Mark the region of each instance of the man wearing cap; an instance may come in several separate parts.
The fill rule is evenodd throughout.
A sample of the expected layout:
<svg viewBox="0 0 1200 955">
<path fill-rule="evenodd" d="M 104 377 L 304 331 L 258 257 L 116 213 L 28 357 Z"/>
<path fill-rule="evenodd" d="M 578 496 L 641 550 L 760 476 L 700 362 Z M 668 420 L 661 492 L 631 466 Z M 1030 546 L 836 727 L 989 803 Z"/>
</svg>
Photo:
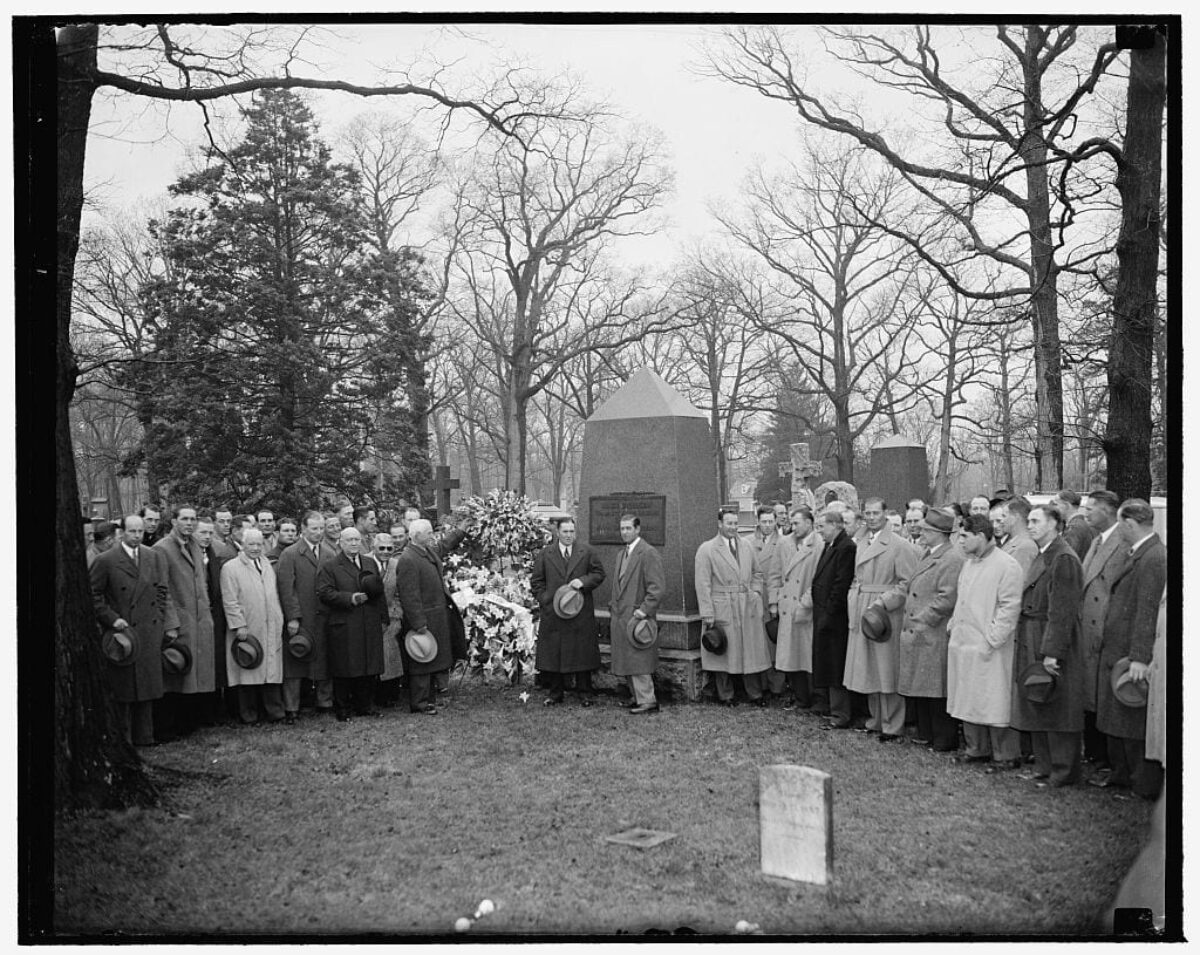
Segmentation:
<svg viewBox="0 0 1200 955">
<path fill-rule="evenodd" d="M 167 572 L 160 555 L 141 543 L 144 532 L 142 518 L 131 514 L 123 520 L 121 538 L 117 545 L 99 555 L 88 571 L 97 619 L 103 628 L 121 633 L 132 641 L 134 658 L 130 665 L 105 664 L 108 682 L 117 706 L 125 739 L 138 747 L 154 745 L 153 704 L 163 694 L 163 665 L 161 651 L 164 643 L 178 637 L 178 620 L 170 601 Z"/>
<path fill-rule="evenodd" d="M 947 673 L 947 711 L 951 718 L 961 720 L 966 752 L 954 761 L 965 763 L 993 762 L 987 772 L 1018 768 L 1021 762 L 1020 734 L 1011 728 L 1014 640 L 1020 612 L 1024 575 L 1017 561 L 994 545 L 994 530 L 987 515 L 972 514 L 965 519 L 961 543 L 964 559 L 959 576 L 955 608 L 948 624 Z"/>
<path fill-rule="evenodd" d="M 849 625 L 848 614 L 848 594 L 854 578 L 856 546 L 843 529 L 843 511 L 829 507 L 818 517 L 817 531 L 823 542 L 813 573 L 811 588 L 813 623 L 812 662 L 812 683 L 814 690 L 826 689 L 829 702 L 830 729 L 847 729 L 851 727 L 852 699 L 843 682 L 845 668 Z"/>
<path fill-rule="evenodd" d="M 723 705 L 736 706 L 732 674 L 740 674 L 748 698 L 756 706 L 766 706 L 763 690 L 763 676 L 770 666 L 764 622 L 763 591 L 764 574 L 749 541 L 739 541 L 737 512 L 723 509 L 718 512 L 718 535 L 698 546 L 694 561 L 695 583 L 703 630 L 716 624 L 724 631 L 726 644 L 723 652 L 715 653 L 703 644 L 701 648 L 702 669 L 712 673 L 717 700 Z"/>
<path fill-rule="evenodd" d="M 1080 560 L 1084 560 L 1095 534 L 1080 509 L 1082 499 L 1078 493 L 1070 489 L 1064 489 L 1059 491 L 1051 503 L 1058 508 L 1065 522 L 1062 536 L 1075 551 Z"/>
<path fill-rule="evenodd" d="M 639 715 L 656 712 L 658 708 L 652 677 L 658 662 L 657 640 L 646 646 L 635 645 L 633 630 L 646 620 L 656 625 L 657 608 L 665 590 L 665 579 L 661 557 L 657 550 L 640 537 L 640 519 L 631 513 L 620 516 L 619 529 L 624 546 L 618 553 L 610 600 L 611 671 L 614 676 L 627 678 L 631 693 L 630 713 Z"/>
<path fill-rule="evenodd" d="M 573 518 L 564 518 L 558 524 L 556 540 L 539 552 L 534 561 L 531 576 L 531 591 L 541 610 L 536 651 L 536 668 L 547 677 L 550 696 L 543 701 L 546 707 L 563 703 L 565 686 L 569 678 L 574 678 L 575 688 L 583 695 L 582 706 L 591 706 L 591 673 L 600 666 L 597 623 L 595 619 L 592 592 L 605 580 L 605 572 L 598 554 L 590 548 L 577 542 L 577 528 Z"/>
<path fill-rule="evenodd" d="M 212 717 L 215 710 L 215 673 L 213 627 L 208 591 L 208 579 L 199 544 L 193 539 L 198 515 L 194 507 L 184 504 L 173 507 L 171 532 L 153 547 L 164 559 L 168 574 L 171 600 L 178 616 L 181 642 L 189 648 L 193 664 L 187 673 L 165 676 L 164 698 L 156 708 L 155 727 L 164 738 L 189 734 L 203 721 Z"/>
<path fill-rule="evenodd" d="M 1096 728 L 1097 695 L 1099 660 L 1105 620 L 1113 583 L 1123 570 L 1129 554 L 1129 542 L 1125 536 L 1123 523 L 1117 517 L 1120 501 L 1116 494 L 1107 490 L 1098 490 L 1091 493 L 1086 519 L 1095 534 L 1083 561 L 1083 593 L 1080 608 L 1081 637 L 1085 668 L 1084 757 L 1097 769 L 1107 769 L 1109 765 L 1107 738 Z"/>
<path fill-rule="evenodd" d="M 921 556 L 908 581 L 902 628 L 898 636 L 898 692 L 914 705 L 919 739 L 931 745 L 935 751 L 948 752 L 957 748 L 957 722 L 946 712 L 947 625 L 957 600 L 958 577 L 964 557 L 949 541 L 955 522 L 954 512 L 948 508 L 930 508 L 919 520 Z"/>
<path fill-rule="evenodd" d="M 813 611 L 811 584 L 822 542 L 819 536 L 813 532 L 813 518 L 811 510 L 805 505 L 798 505 L 792 510 L 791 521 L 796 541 L 795 547 L 787 551 L 787 558 L 782 571 L 779 598 L 779 626 L 774 665 L 786 678 L 791 694 L 784 704 L 784 709 L 808 709 L 812 707 Z"/>
<path fill-rule="evenodd" d="M 437 647 L 434 657 L 425 662 L 414 660 L 402 643 L 404 669 L 407 676 L 410 712 L 432 715 L 438 713 L 433 698 L 432 675 L 451 669 L 453 662 L 453 648 L 456 641 L 465 642 L 464 623 L 446 587 L 442 561 L 465 539 L 465 532 L 456 527 L 443 534 L 440 540 L 435 540 L 431 522 L 419 518 L 409 524 L 409 544 L 399 558 L 396 573 L 397 596 L 404 610 L 406 632 L 428 630 L 435 639 Z"/>
<path fill-rule="evenodd" d="M 381 706 L 392 707 L 399 701 L 400 679 L 404 673 L 400 643 L 405 636 L 403 610 L 395 585 L 397 568 L 397 545 L 391 533 L 376 533 L 374 542 L 373 553 L 381 569 L 389 621 L 382 633 L 384 664 L 376 689 L 376 703 Z M 405 530 L 405 545 L 407 542 L 407 535 Z"/>
<path fill-rule="evenodd" d="M 221 571 L 221 592 L 227 623 L 226 666 L 228 681 L 236 698 L 239 718 L 244 725 L 260 722 L 260 716 L 273 723 L 282 721 L 285 717 L 282 695 L 284 615 L 279 601 L 274 568 L 266 558 L 262 533 L 255 527 L 246 527 L 242 535 L 242 550 L 237 557 L 226 562 Z M 243 639 L 256 650 L 251 660 L 239 650 L 238 645 Z"/>
<path fill-rule="evenodd" d="M 901 741 L 905 719 L 905 703 L 898 689 L 898 656 L 896 636 L 902 628 L 908 581 L 917 563 L 917 555 L 910 543 L 893 534 L 884 517 L 886 505 L 882 499 L 873 497 L 864 502 L 863 511 L 869 535 L 857 545 L 854 579 L 848 597 L 849 628 L 844 683 L 846 689 L 867 695 L 870 714 L 866 729 L 878 732 L 880 742 Z M 882 642 L 869 638 L 863 627 L 863 615 L 873 606 L 887 615 L 892 637 Z"/>
<path fill-rule="evenodd" d="M 1027 573 L 1040 549 L 1031 538 L 1027 523 L 1030 512 L 1029 502 L 1023 497 L 1013 497 L 1003 504 L 1001 512 L 1001 524 L 1005 539 L 1000 545 L 1004 551 L 1014 557 Z"/>
<path fill-rule="evenodd" d="M 326 714 L 334 710 L 333 680 L 329 673 L 327 641 L 325 630 L 326 607 L 317 596 L 317 577 L 321 564 L 337 555 L 337 550 L 326 541 L 324 515 L 311 509 L 304 515 L 301 525 L 301 538 L 282 552 L 276 567 L 276 580 L 279 599 L 286 623 L 282 693 L 286 721 L 293 724 L 300 716 L 302 680 L 314 680 L 317 712 Z M 307 654 L 298 656 L 290 647 L 290 640 L 302 631 L 308 638 L 312 648 Z M 300 649 L 307 649 L 301 642 Z"/>
<path fill-rule="evenodd" d="M 1135 498 L 1122 503 L 1118 514 L 1132 543 L 1125 564 L 1113 583 L 1105 620 L 1097 680 L 1097 728 L 1107 736 L 1111 774 L 1101 785 L 1130 787 L 1138 794 L 1150 800 L 1157 797 L 1162 781 L 1162 765 L 1145 759 L 1146 707 L 1125 702 L 1116 693 L 1115 682 L 1127 665 L 1129 680 L 1142 690 L 1146 689 L 1156 632 L 1159 608 L 1166 582 L 1166 549 L 1153 528 L 1154 515 L 1152 507 L 1143 499 Z"/>
<path fill-rule="evenodd" d="M 339 722 L 349 721 L 352 714 L 363 716 L 378 715 L 374 700 L 376 678 L 383 670 L 382 632 L 389 620 L 381 573 L 375 558 L 361 553 L 361 533 L 353 526 L 341 530 L 338 555 L 326 559 L 318 570 L 316 587 L 319 600 L 326 607 L 325 620 L 329 672 L 333 679 L 335 714 Z"/>
<path fill-rule="evenodd" d="M 765 610 L 764 627 L 768 635 L 767 647 L 771 664 L 765 675 L 764 693 L 782 697 L 786 688 L 786 677 L 775 668 L 777 640 L 770 639 L 772 629 L 778 635 L 778 615 L 779 593 L 783 561 L 788 549 L 782 542 L 776 531 L 776 519 L 773 505 L 758 506 L 756 514 L 758 523 L 750 539 L 758 565 L 763 575 L 762 588 L 762 602 Z"/>
<path fill-rule="evenodd" d="M 1051 786 L 1071 785 L 1079 780 L 1085 670 L 1078 621 L 1083 585 L 1082 567 L 1076 554 L 1060 536 L 1061 516 L 1053 505 L 1034 506 L 1028 517 L 1029 534 L 1040 551 L 1026 573 L 1014 657 L 1012 727 L 1030 734 L 1036 764 L 1031 778 L 1048 781 Z M 1038 687 L 1046 698 L 1039 700 Z"/>
</svg>

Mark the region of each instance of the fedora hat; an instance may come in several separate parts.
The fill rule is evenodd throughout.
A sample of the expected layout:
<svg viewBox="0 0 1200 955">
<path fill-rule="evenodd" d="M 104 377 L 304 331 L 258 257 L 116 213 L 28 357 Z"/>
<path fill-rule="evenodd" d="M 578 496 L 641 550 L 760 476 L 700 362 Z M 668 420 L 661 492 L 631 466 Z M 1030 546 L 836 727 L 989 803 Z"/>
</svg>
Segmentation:
<svg viewBox="0 0 1200 955">
<path fill-rule="evenodd" d="M 891 625 L 890 616 L 883 608 L 873 603 L 863 614 L 860 625 L 862 634 L 868 639 L 880 643 L 889 641 L 891 634 Z"/>
<path fill-rule="evenodd" d="M 564 584 L 555 591 L 553 604 L 556 615 L 563 619 L 574 619 L 583 608 L 585 601 L 584 595 L 579 591 L 574 589 L 568 584 Z"/>
<path fill-rule="evenodd" d="M 263 648 L 257 637 L 249 633 L 234 638 L 231 648 L 231 654 L 235 663 L 242 669 L 251 670 L 255 669 L 262 664 L 264 656 Z"/>
<path fill-rule="evenodd" d="M 311 636 L 302 628 L 295 633 L 289 636 L 287 640 L 287 649 L 293 658 L 300 661 L 306 661 L 310 659 L 313 652 L 314 646 Z"/>
<path fill-rule="evenodd" d="M 721 655 L 725 653 L 727 641 L 723 628 L 718 624 L 714 622 L 711 626 L 703 631 L 701 641 L 704 648 L 714 655 Z"/>
<path fill-rule="evenodd" d="M 630 642 L 637 649 L 647 649 L 654 645 L 657 638 L 658 630 L 656 621 L 651 618 L 641 618 L 635 622 L 628 632 Z"/>
<path fill-rule="evenodd" d="M 931 507 L 917 526 L 922 529 L 928 529 L 947 534 L 952 533 L 954 529 L 955 515 L 951 508 Z"/>
<path fill-rule="evenodd" d="M 1020 681 L 1025 698 L 1029 701 L 1035 703 L 1045 703 L 1050 700 L 1056 687 L 1056 678 L 1046 670 L 1039 660 L 1028 665 L 1022 673 Z"/>
<path fill-rule="evenodd" d="M 369 597 L 374 598 L 381 597 L 384 593 L 384 586 L 382 580 L 378 574 L 369 570 L 365 570 L 360 572 L 358 580 L 358 585 L 362 592 L 366 593 Z"/>
<path fill-rule="evenodd" d="M 1110 680 L 1112 691 L 1116 699 L 1126 707 L 1135 708 L 1142 708 L 1147 705 L 1148 697 L 1148 683 L 1135 681 L 1130 678 L 1129 671 L 1131 660 L 1127 657 L 1122 657 L 1113 666 L 1111 673 Z"/>
<path fill-rule="evenodd" d="M 161 650 L 164 674 L 182 676 L 187 674 L 191 671 L 193 663 L 192 655 L 189 646 L 175 639 Z"/>
<path fill-rule="evenodd" d="M 101 645 L 102 651 L 109 662 L 118 666 L 128 666 L 134 662 L 136 651 L 136 637 L 131 627 L 123 631 L 108 630 L 102 635 Z"/>
<path fill-rule="evenodd" d="M 437 641 L 433 634 L 426 627 L 419 630 L 411 630 L 405 635 L 404 642 L 405 651 L 414 661 L 422 664 L 431 662 L 436 658 L 438 651 Z"/>
<path fill-rule="evenodd" d="M 779 626 L 779 617 L 777 615 L 767 620 L 764 626 L 767 638 L 773 643 L 777 642 Z"/>
</svg>

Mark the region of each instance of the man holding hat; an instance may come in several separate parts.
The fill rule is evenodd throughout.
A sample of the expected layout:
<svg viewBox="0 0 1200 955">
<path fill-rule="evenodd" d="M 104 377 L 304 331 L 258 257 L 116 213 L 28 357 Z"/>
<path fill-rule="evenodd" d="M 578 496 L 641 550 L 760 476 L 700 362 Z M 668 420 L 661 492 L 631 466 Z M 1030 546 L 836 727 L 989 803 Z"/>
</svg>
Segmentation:
<svg viewBox="0 0 1200 955">
<path fill-rule="evenodd" d="M 619 528 L 624 546 L 618 554 L 610 599 L 611 671 L 617 677 L 627 677 L 632 695 L 630 714 L 639 715 L 656 712 L 658 708 L 652 677 L 658 662 L 656 611 L 666 587 L 661 557 L 656 549 L 640 537 L 640 519 L 631 513 L 620 516 Z"/>
<path fill-rule="evenodd" d="M 309 510 L 301 521 L 301 538 L 282 552 L 276 566 L 277 590 L 286 622 L 283 693 L 285 719 L 291 724 L 298 718 L 301 700 L 301 686 L 304 679 L 314 680 L 317 710 L 326 714 L 334 709 L 333 681 L 329 674 L 325 626 L 326 608 L 317 595 L 317 574 L 322 563 L 338 554 L 325 538 L 325 518 L 319 511 Z M 301 633 L 308 638 L 311 648 L 295 640 Z"/>
<path fill-rule="evenodd" d="M 559 521 L 556 541 L 544 548 L 535 558 L 531 575 L 531 590 L 541 609 L 536 650 L 536 668 L 548 678 L 550 696 L 543 702 L 546 707 L 562 703 L 568 675 L 573 675 L 576 689 L 583 695 L 582 706 L 591 706 L 591 673 L 600 666 L 597 623 L 595 619 L 592 592 L 605 580 L 605 572 L 598 554 L 590 548 L 577 542 L 576 520 L 568 517 Z"/>
<path fill-rule="evenodd" d="M 1014 656 L 1012 726 L 1017 730 L 1030 733 L 1036 763 L 1032 778 L 1048 780 L 1051 786 L 1071 785 L 1079 780 L 1085 670 L 1078 621 L 1082 590 L 1082 567 L 1076 554 L 1060 535 L 1061 515 L 1051 504 L 1034 507 L 1028 515 L 1028 531 L 1039 552 L 1026 573 Z"/>
<path fill-rule="evenodd" d="M 228 630 L 226 644 L 226 670 L 228 683 L 237 700 L 238 717 L 244 725 L 259 722 L 259 707 L 268 722 L 281 722 L 285 717 L 282 694 L 284 614 L 279 600 L 275 570 L 266 557 L 262 532 L 254 527 L 245 527 L 242 536 L 242 549 L 236 557 L 227 561 L 221 568 L 221 592 Z"/>
<path fill-rule="evenodd" d="M 964 559 L 962 553 L 951 545 L 950 536 L 954 529 L 955 513 L 948 508 L 929 508 L 917 523 L 925 556 L 920 559 L 908 580 L 902 629 L 899 634 L 899 668 L 897 688 L 901 695 L 912 698 L 915 704 L 919 737 L 928 742 L 936 751 L 948 752 L 957 748 L 957 723 L 946 712 L 947 626 L 957 600 L 958 579 Z"/>
<path fill-rule="evenodd" d="M 1162 782 L 1162 765 L 1145 759 L 1146 713 L 1146 689 L 1156 632 L 1159 608 L 1166 582 L 1166 549 L 1153 528 L 1153 509 L 1145 500 L 1134 498 L 1123 503 L 1118 514 L 1132 543 L 1126 562 L 1113 583 L 1105 619 L 1097 680 L 1097 728 L 1107 736 L 1111 774 L 1103 785 L 1128 786 L 1147 799 L 1156 798 Z M 1122 692 L 1123 681 L 1132 684 L 1128 692 Z"/>
<path fill-rule="evenodd" d="M 110 634 L 106 649 L 108 682 L 117 706 L 126 740 L 137 746 L 154 746 L 153 703 L 163 695 L 163 663 L 161 653 L 165 638 L 172 641 L 178 636 L 178 620 L 170 600 L 167 573 L 160 554 L 141 544 L 144 532 L 142 517 L 131 515 L 124 519 L 120 543 L 97 557 L 89 570 L 94 605 L 98 621 Z"/>
<path fill-rule="evenodd" d="M 1084 560 L 1095 534 L 1080 509 L 1082 499 L 1078 493 L 1070 489 L 1064 489 L 1059 491 L 1051 503 L 1058 508 L 1063 517 L 1064 522 L 1063 538 L 1076 553 L 1080 560 Z"/>
<path fill-rule="evenodd" d="M 848 593 L 854 578 L 856 546 L 845 530 L 842 510 L 829 507 L 817 517 L 817 532 L 824 543 L 813 571 L 811 590 L 813 625 L 812 652 L 812 685 L 815 690 L 826 689 L 829 702 L 830 729 L 847 729 L 851 727 L 852 699 L 843 682 L 849 626 L 848 613 Z"/>
</svg>

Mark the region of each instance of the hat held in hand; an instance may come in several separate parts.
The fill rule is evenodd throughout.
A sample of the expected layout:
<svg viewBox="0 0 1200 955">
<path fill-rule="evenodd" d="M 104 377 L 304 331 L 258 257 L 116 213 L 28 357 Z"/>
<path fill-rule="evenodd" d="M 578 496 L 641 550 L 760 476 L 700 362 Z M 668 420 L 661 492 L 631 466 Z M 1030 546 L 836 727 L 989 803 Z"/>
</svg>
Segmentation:
<svg viewBox="0 0 1200 955">
<path fill-rule="evenodd" d="M 1053 695 L 1057 682 L 1055 676 L 1047 671 L 1041 661 L 1037 661 L 1028 665 L 1022 673 L 1020 681 L 1025 698 L 1029 701 L 1035 703 L 1047 703 Z"/>
<path fill-rule="evenodd" d="M 555 591 L 553 604 L 556 615 L 563 619 L 574 619 L 582 610 L 585 603 L 585 597 L 580 591 L 572 588 L 570 584 L 564 584 Z"/>
<path fill-rule="evenodd" d="M 414 661 L 422 664 L 431 662 L 436 658 L 438 650 L 437 640 L 428 628 L 422 628 L 418 630 L 409 630 L 404 639 L 404 646 L 407 653 Z"/>
<path fill-rule="evenodd" d="M 264 657 L 263 647 L 257 637 L 252 634 L 246 632 L 239 636 L 235 636 L 231 648 L 231 654 L 235 663 L 242 669 L 251 670 L 255 669 L 262 664 Z"/>
<path fill-rule="evenodd" d="M 658 634 L 657 622 L 653 619 L 646 617 L 636 620 L 628 631 L 629 640 L 635 649 L 647 649 L 654 645 Z"/>
<path fill-rule="evenodd" d="M 871 604 L 862 615 L 860 627 L 863 636 L 872 641 L 880 643 L 889 641 L 891 634 L 891 626 L 890 615 L 883 608 L 876 604 Z"/>
<path fill-rule="evenodd" d="M 1132 708 L 1143 708 L 1147 706 L 1149 689 L 1147 681 L 1134 681 L 1129 674 L 1131 660 L 1127 657 L 1122 657 L 1113 666 L 1110 677 L 1111 688 L 1116 699 L 1125 706 Z"/>
<path fill-rule="evenodd" d="M 727 647 L 727 641 L 725 633 L 720 624 L 715 622 L 703 631 L 701 641 L 704 648 L 714 655 L 723 655 Z"/>
<path fill-rule="evenodd" d="M 136 651 L 136 637 L 131 627 L 121 631 L 111 629 L 106 631 L 101 638 L 101 647 L 104 655 L 110 663 L 119 666 L 128 666 L 134 662 Z"/>
<path fill-rule="evenodd" d="M 189 647 L 184 643 L 174 639 L 161 650 L 163 669 L 165 675 L 184 676 L 191 671 L 193 663 L 192 655 Z"/>
</svg>

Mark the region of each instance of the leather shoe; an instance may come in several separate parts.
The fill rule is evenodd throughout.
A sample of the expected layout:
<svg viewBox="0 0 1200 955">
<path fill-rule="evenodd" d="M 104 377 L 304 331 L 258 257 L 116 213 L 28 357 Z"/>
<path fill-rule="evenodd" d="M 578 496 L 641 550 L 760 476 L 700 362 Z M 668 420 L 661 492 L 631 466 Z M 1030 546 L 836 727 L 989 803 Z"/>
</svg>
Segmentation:
<svg viewBox="0 0 1200 955">
<path fill-rule="evenodd" d="M 1088 779 L 1088 784 L 1093 787 L 1105 789 L 1110 788 L 1129 788 L 1128 784 L 1119 780 L 1113 780 L 1111 776 L 1103 778 L 1092 777 Z"/>
<path fill-rule="evenodd" d="M 753 700 L 752 699 L 751 704 L 756 707 L 763 708 L 768 707 L 768 699 L 764 696 Z"/>
<path fill-rule="evenodd" d="M 851 723 L 837 720 L 831 720 L 824 724 L 824 729 L 835 730 L 846 730 L 851 729 Z"/>
<path fill-rule="evenodd" d="M 878 738 L 879 743 L 889 743 L 902 742 L 905 738 L 902 736 L 897 734 L 881 733 Z"/>
<path fill-rule="evenodd" d="M 625 709 L 632 709 L 640 705 L 635 698 L 622 704 Z"/>
<path fill-rule="evenodd" d="M 630 709 L 630 715 L 638 715 L 659 712 L 659 706 L 656 702 L 651 704 L 640 704 Z"/>
<path fill-rule="evenodd" d="M 989 762 L 992 758 L 988 755 L 972 756 L 973 755 L 957 755 L 952 758 L 952 762 L 956 764 L 965 764 Z"/>
<path fill-rule="evenodd" d="M 543 702 L 543 706 L 547 707 L 552 706 L 559 705 L 563 703 L 563 699 L 559 697 L 552 697 L 546 698 Z"/>
<path fill-rule="evenodd" d="M 410 712 L 425 715 L 436 715 L 438 711 L 435 705 L 431 703 L 426 703 L 416 707 L 410 708 Z"/>
</svg>

